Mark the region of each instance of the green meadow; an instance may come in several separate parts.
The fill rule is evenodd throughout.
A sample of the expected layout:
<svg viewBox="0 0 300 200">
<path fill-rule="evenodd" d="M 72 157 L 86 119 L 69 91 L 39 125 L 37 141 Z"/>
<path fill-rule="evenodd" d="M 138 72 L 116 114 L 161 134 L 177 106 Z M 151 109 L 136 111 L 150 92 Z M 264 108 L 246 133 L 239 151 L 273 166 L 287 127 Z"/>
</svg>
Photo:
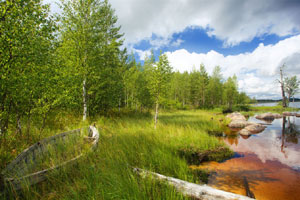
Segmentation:
<svg viewBox="0 0 300 200">
<path fill-rule="evenodd" d="M 231 151 L 215 137 L 208 134 L 209 132 L 220 131 L 226 123 L 224 116 L 213 111 L 175 111 L 164 112 L 160 115 L 156 130 L 154 129 L 153 116 L 149 113 L 121 112 L 108 117 L 102 117 L 91 119 L 83 123 L 80 117 L 75 117 L 71 115 L 51 123 L 45 129 L 41 136 L 44 137 L 91 124 L 96 123 L 101 136 L 95 152 L 89 152 L 75 164 L 66 166 L 49 174 L 46 181 L 33 186 L 27 186 L 20 191 L 15 191 L 11 188 L 7 187 L 4 197 L 31 199 L 182 199 L 186 198 L 165 183 L 149 178 L 144 178 L 134 173 L 132 167 L 137 167 L 184 180 L 197 183 L 205 183 L 207 176 L 207 171 L 197 171 L 190 169 L 189 165 L 200 159 L 205 160 L 221 160 L 232 155 Z M 28 141 L 30 142 L 17 147 L 9 143 L 6 149 L 1 148 L 1 163 L 7 163 L 13 159 L 15 155 L 21 152 L 23 147 L 37 141 Z M 38 129 L 34 129 L 30 138 L 37 140 Z M 11 155 L 5 157 L 4 152 Z"/>
</svg>

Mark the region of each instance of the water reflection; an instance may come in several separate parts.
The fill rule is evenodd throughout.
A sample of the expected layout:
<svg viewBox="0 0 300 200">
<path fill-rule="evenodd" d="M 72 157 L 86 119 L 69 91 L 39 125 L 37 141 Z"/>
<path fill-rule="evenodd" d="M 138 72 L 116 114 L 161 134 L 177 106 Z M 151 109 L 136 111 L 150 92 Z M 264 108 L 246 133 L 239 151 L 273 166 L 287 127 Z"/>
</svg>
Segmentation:
<svg viewBox="0 0 300 200">
<path fill-rule="evenodd" d="M 254 194 L 256 199 L 268 199 L 272 200 L 281 199 L 299 199 L 300 195 L 300 174 L 286 166 L 274 161 L 267 161 L 263 163 L 253 154 L 244 154 L 244 157 L 230 159 L 223 163 L 212 162 L 204 164 L 200 166 L 193 166 L 190 168 L 198 168 L 210 170 L 215 172 L 209 177 L 208 184 L 216 188 L 239 194 L 246 195 L 246 191 L 244 181 L 244 177 L 247 179 L 250 191 Z"/>
<path fill-rule="evenodd" d="M 212 162 L 204 164 L 200 166 L 191 166 L 194 167 L 206 168 L 215 172 L 210 176 L 208 184 L 220 189 L 245 195 L 244 176 L 248 181 L 250 189 L 254 194 L 257 199 L 300 199 L 300 146 L 299 142 L 300 136 L 300 118 L 290 116 L 275 120 L 271 122 L 265 122 L 258 120 L 253 117 L 249 117 L 249 121 L 261 123 L 272 123 L 261 133 L 247 137 L 243 137 L 238 134 L 238 130 L 225 130 L 223 139 L 235 152 L 243 156 L 238 156 L 221 163 Z"/>
<path fill-rule="evenodd" d="M 300 134 L 300 118 L 292 117 L 285 117 L 281 119 L 275 119 L 272 124 L 268 126 L 262 133 L 248 137 L 242 137 L 237 134 L 236 130 L 230 133 L 226 129 L 225 134 L 227 135 L 224 140 L 235 152 L 244 153 L 251 153 L 256 155 L 262 162 L 266 162 L 267 160 L 274 161 L 278 161 L 295 169 L 300 169 L 300 146 L 299 142 Z M 261 122 L 253 117 L 251 117 L 248 121 Z"/>
</svg>

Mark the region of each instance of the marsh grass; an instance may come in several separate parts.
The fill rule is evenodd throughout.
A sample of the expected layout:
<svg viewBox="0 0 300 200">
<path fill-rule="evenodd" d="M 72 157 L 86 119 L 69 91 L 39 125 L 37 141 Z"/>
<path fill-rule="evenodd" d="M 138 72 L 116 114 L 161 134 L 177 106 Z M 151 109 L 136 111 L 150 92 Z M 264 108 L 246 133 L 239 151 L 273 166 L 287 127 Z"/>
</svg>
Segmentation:
<svg viewBox="0 0 300 200">
<path fill-rule="evenodd" d="M 214 137 L 207 134 L 208 131 L 222 130 L 224 119 L 224 115 L 218 115 L 213 111 L 177 111 L 175 112 L 164 112 L 159 117 L 159 121 L 156 131 L 153 127 L 153 119 L 151 115 L 138 113 L 126 115 L 120 114 L 109 117 L 104 117 L 94 118 L 87 123 L 96 122 L 99 129 L 100 135 L 98 146 L 94 152 L 90 152 L 79 160 L 74 164 L 54 171 L 48 176 L 47 180 L 34 186 L 26 187 L 22 190 L 18 192 L 7 191 L 4 198 L 45 199 L 188 199 L 166 183 L 157 181 L 151 178 L 142 178 L 133 172 L 132 167 L 137 167 L 192 182 L 201 183 L 206 181 L 207 177 L 205 172 L 196 172 L 190 169 L 185 156 L 180 153 L 183 149 L 189 152 L 197 154 L 221 148 L 229 150 L 224 144 Z M 66 127 L 78 127 L 81 123 L 69 126 L 66 123 Z M 220 156 L 224 159 L 228 154 Z"/>
<path fill-rule="evenodd" d="M 252 106 L 250 107 L 250 111 L 261 112 L 269 112 L 274 111 L 272 112 L 277 112 L 292 111 L 299 110 L 298 108 L 294 108 L 290 107 L 285 108 L 280 105 L 276 105 L 278 106 Z"/>
</svg>

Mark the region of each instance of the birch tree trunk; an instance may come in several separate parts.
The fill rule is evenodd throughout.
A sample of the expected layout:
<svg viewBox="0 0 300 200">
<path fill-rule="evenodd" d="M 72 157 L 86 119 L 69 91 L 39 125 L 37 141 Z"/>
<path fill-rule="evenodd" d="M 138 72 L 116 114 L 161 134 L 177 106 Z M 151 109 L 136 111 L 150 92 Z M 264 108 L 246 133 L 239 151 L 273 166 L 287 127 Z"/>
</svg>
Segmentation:
<svg viewBox="0 0 300 200">
<path fill-rule="evenodd" d="M 284 87 L 283 72 L 283 67 L 284 67 L 283 65 L 280 69 L 280 79 L 279 83 L 281 84 L 282 98 L 282 105 L 283 107 L 287 107 L 286 102 L 285 92 Z"/>
<path fill-rule="evenodd" d="M 85 121 L 87 117 L 87 99 L 86 92 L 87 94 L 86 89 L 86 77 L 83 82 L 83 121 Z"/>
<path fill-rule="evenodd" d="M 156 103 L 155 113 L 154 122 L 154 127 L 156 130 L 158 116 L 158 113 L 159 103 L 157 98 Z"/>
<path fill-rule="evenodd" d="M 21 121 L 21 117 L 18 113 L 17 118 L 17 132 L 18 134 L 22 134 L 22 130 Z"/>
</svg>

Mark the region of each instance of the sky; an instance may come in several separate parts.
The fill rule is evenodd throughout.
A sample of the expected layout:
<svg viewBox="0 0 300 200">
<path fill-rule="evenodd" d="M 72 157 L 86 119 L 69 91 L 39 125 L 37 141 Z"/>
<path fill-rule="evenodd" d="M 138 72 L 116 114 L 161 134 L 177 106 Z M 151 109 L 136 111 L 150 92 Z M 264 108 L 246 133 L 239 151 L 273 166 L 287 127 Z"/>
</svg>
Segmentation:
<svg viewBox="0 0 300 200">
<path fill-rule="evenodd" d="M 133 52 L 137 60 L 142 62 L 152 48 L 157 58 L 161 51 L 167 55 L 173 70 L 182 72 L 198 69 L 201 63 L 205 65 L 207 72 L 211 73 L 215 66 L 220 65 L 224 80 L 235 74 L 238 78 L 239 90 L 245 92 L 250 96 L 258 99 L 267 98 L 277 99 L 281 97 L 280 87 L 277 83 L 279 67 L 286 64 L 286 76 L 297 75 L 300 80 L 300 0 L 192 0 L 109 0 L 118 17 L 118 21 L 125 40 L 124 45 L 129 53 Z M 45 0 L 51 3 L 52 13 L 57 9 L 52 0 Z M 296 97 L 300 97 L 299 93 Z"/>
</svg>

